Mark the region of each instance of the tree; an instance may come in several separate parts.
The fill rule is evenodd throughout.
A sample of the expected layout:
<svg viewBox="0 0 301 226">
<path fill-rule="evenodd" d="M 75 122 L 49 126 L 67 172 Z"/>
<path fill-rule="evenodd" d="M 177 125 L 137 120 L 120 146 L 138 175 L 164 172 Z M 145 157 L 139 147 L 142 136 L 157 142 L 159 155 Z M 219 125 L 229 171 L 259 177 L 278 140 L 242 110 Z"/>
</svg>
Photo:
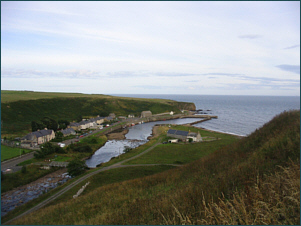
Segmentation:
<svg viewBox="0 0 301 226">
<path fill-rule="evenodd" d="M 63 133 L 59 131 L 57 132 L 56 133 L 56 134 L 55 138 L 61 141 L 63 140 Z"/>
<path fill-rule="evenodd" d="M 67 127 L 70 123 L 68 120 L 58 120 L 58 125 L 60 129 L 66 129 Z"/>
<path fill-rule="evenodd" d="M 82 120 L 82 115 L 79 115 L 76 120 L 77 122 L 81 122 Z"/>
<path fill-rule="evenodd" d="M 25 174 L 27 171 L 27 169 L 25 165 L 23 166 L 22 166 L 21 170 L 22 174 Z"/>
<path fill-rule="evenodd" d="M 46 128 L 54 130 L 56 132 L 58 127 L 58 123 L 53 119 L 48 117 L 45 117 L 41 120 L 42 122 L 45 126 Z"/>
<path fill-rule="evenodd" d="M 67 167 L 68 173 L 71 177 L 74 177 L 79 175 L 83 173 L 87 167 L 84 161 L 81 160 L 77 158 L 75 159 L 70 162 L 69 163 Z"/>
<path fill-rule="evenodd" d="M 38 130 L 39 129 L 38 124 L 37 122 L 33 121 L 31 123 L 32 132 L 34 132 Z"/>
</svg>

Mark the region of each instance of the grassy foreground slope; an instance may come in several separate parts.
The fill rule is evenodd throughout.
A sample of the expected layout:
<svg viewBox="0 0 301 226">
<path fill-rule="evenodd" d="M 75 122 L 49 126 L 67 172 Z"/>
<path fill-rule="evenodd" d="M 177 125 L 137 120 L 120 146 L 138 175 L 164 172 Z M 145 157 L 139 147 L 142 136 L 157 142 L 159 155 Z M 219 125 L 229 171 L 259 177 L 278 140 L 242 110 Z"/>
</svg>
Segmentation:
<svg viewBox="0 0 301 226">
<path fill-rule="evenodd" d="M 20 91 L 1 91 L 1 107 L 2 135 L 11 134 L 25 134 L 31 130 L 31 121 L 38 121 L 45 117 L 49 117 L 55 120 L 61 119 L 66 120 L 73 121 L 79 118 L 79 116 L 107 116 L 111 113 L 127 116 L 129 114 L 134 114 L 139 117 L 142 111 L 149 110 L 155 114 L 170 111 L 179 112 L 181 109 L 192 110 L 196 109 L 193 103 L 178 102 L 170 100 L 149 99 L 129 98 L 100 95 L 77 94 L 67 93 L 49 93 Z"/>
<path fill-rule="evenodd" d="M 87 194 L 68 201 L 47 207 L 11 223 L 28 225 L 37 224 L 42 225 L 47 224 L 72 225 L 76 224 L 87 225 L 107 225 L 128 224 L 132 225 L 147 224 L 157 225 L 162 224 L 256 224 L 300 224 L 300 111 L 292 111 L 283 113 L 247 137 L 231 145 L 225 147 L 208 156 L 181 167 L 150 176 L 99 187 Z"/>
</svg>

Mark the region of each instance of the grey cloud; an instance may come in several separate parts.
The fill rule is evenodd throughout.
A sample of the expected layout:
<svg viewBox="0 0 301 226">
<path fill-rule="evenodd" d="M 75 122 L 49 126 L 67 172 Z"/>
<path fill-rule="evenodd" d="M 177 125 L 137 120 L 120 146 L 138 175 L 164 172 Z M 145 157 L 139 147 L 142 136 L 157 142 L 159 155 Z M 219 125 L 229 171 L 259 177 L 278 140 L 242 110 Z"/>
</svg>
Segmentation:
<svg viewBox="0 0 301 226">
<path fill-rule="evenodd" d="M 244 35 L 238 36 L 239 38 L 244 39 L 255 39 L 260 38 L 263 36 L 255 34 L 254 35 L 252 34 L 248 34 Z"/>
<path fill-rule="evenodd" d="M 275 66 L 282 70 L 292 72 L 298 74 L 300 74 L 300 65 L 290 65 L 284 64 L 283 65 L 279 65 Z"/>
<path fill-rule="evenodd" d="M 244 74 L 230 73 L 204 73 L 199 75 L 217 75 L 232 76 L 240 76 Z"/>
<path fill-rule="evenodd" d="M 15 69 L 1 69 L 1 77 L 18 78 L 34 78 L 43 77 L 47 77 L 52 75 L 52 73 L 47 72 L 43 72 L 35 70 L 31 70 Z"/>
<path fill-rule="evenodd" d="M 189 80 L 187 81 L 184 82 L 194 83 L 199 82 L 199 80 Z"/>
<path fill-rule="evenodd" d="M 153 74 L 159 76 L 175 77 L 179 77 L 192 76 L 197 74 L 185 73 L 180 73 L 172 72 L 164 73 L 165 72 L 160 73 L 162 72 L 158 72 Z"/>
<path fill-rule="evenodd" d="M 103 75 L 101 72 L 86 70 L 66 70 L 59 72 L 44 72 L 36 70 L 16 69 L 1 69 L 1 75 L 2 77 L 11 78 L 37 78 L 50 77 L 57 78 L 55 77 L 64 78 L 70 78 L 68 79 L 77 78 L 94 79 L 96 78 L 103 77 Z"/>
<path fill-rule="evenodd" d="M 149 74 L 148 73 L 143 71 L 143 72 L 126 71 L 125 71 L 122 71 L 118 72 L 111 72 L 107 73 L 108 76 L 113 77 L 130 77 L 149 76 Z"/>
<path fill-rule="evenodd" d="M 170 72 L 159 72 L 141 71 L 119 71 L 121 72 L 117 72 L 107 73 L 108 76 L 115 77 L 145 77 L 154 76 L 165 77 L 163 76 L 170 77 L 179 77 L 192 76 L 197 74 L 186 73 Z"/>
<path fill-rule="evenodd" d="M 296 48 L 301 46 L 299 45 L 292 45 L 294 46 L 290 46 L 283 49 L 291 49 Z"/>
<path fill-rule="evenodd" d="M 274 87 L 278 86 L 277 85 L 277 83 L 281 82 L 283 84 L 287 84 L 282 86 L 290 86 L 288 87 L 296 86 L 300 86 L 300 79 L 282 79 L 266 77 L 257 77 L 247 76 L 243 74 L 229 73 L 208 73 L 206 74 L 201 74 L 204 75 L 209 75 L 208 79 L 218 78 L 216 77 L 209 76 L 212 75 L 218 75 L 233 78 L 235 78 L 247 81 L 255 82 L 257 83 L 253 85 L 251 84 L 245 84 L 246 83 L 241 84 L 242 85 L 244 84 L 247 86 L 249 86 L 250 90 L 253 86 L 256 88 L 256 86 L 260 85 L 265 86 L 270 85 Z"/>
<path fill-rule="evenodd" d="M 158 86 L 146 85 L 143 85 L 139 86 L 131 86 L 134 88 L 138 88 L 149 89 L 153 90 L 158 89 L 162 89 L 167 87 L 165 86 Z"/>
<path fill-rule="evenodd" d="M 223 85 L 223 89 L 240 90 L 257 90 L 264 89 L 281 90 L 294 90 L 299 87 L 300 87 L 299 84 L 291 83 L 293 84 L 287 83 L 289 84 L 256 84 L 234 83 L 235 84 L 230 84 L 224 85 L 226 84 L 220 84 Z"/>
</svg>

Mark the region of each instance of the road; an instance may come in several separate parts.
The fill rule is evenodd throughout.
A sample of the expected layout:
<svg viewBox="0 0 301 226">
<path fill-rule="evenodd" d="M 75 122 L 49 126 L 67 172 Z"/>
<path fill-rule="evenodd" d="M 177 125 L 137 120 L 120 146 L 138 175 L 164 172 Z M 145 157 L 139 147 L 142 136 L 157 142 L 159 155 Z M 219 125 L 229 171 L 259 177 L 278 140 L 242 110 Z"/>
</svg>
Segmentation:
<svg viewBox="0 0 301 226">
<path fill-rule="evenodd" d="M 30 209 L 16 217 L 4 223 L 2 221 L 2 225 L 5 225 L 19 218 L 37 210 L 43 207 L 51 202 L 72 188 L 85 180 L 90 177 L 101 172 L 106 171 L 112 169 L 124 167 L 148 166 L 161 165 L 163 164 L 147 164 L 127 165 L 121 165 L 124 163 L 131 160 L 139 157 L 147 153 L 153 149 L 161 143 L 160 139 L 159 141 L 152 146 L 148 148 L 148 149 L 141 153 L 128 159 L 122 161 L 107 167 L 105 167 L 90 173 L 82 177 L 68 185 L 54 195 L 43 201 L 34 207 Z M 181 166 L 183 165 L 171 164 L 164 164 L 167 165 L 177 166 Z"/>
<path fill-rule="evenodd" d="M 18 164 L 24 161 L 34 158 L 34 153 L 36 152 L 30 152 L 32 153 L 29 153 L 25 154 L 20 156 L 22 157 L 18 157 L 5 161 L 1 162 L 1 171 L 5 171 L 7 169 L 12 169 L 13 172 L 19 169 L 21 167 L 15 166 Z"/>
</svg>

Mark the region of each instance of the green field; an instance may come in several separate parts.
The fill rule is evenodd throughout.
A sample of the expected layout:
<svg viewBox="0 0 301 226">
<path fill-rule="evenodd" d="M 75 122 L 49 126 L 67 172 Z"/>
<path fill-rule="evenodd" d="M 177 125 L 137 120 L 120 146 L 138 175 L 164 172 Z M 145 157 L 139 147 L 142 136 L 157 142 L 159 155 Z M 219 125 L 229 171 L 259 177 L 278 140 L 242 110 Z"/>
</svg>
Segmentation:
<svg viewBox="0 0 301 226">
<path fill-rule="evenodd" d="M 151 151 L 140 157 L 125 163 L 130 165 L 133 164 L 185 164 L 201 158 L 212 153 L 217 150 L 224 146 L 228 145 L 238 140 L 238 137 L 232 135 L 213 132 L 207 131 L 193 127 L 187 127 L 178 125 L 180 126 L 172 126 L 171 129 L 182 130 L 186 131 L 199 132 L 204 137 L 209 137 L 210 141 L 211 142 L 188 143 L 185 144 L 181 142 L 176 144 L 161 144 Z M 163 141 L 167 141 L 169 137 L 161 136 Z M 165 131 L 169 128 L 165 127 Z M 164 130 L 164 127 L 160 128 Z"/>
<path fill-rule="evenodd" d="M 22 156 L 24 150 L 25 154 L 26 153 L 32 152 L 32 150 L 25 149 L 19 148 L 14 148 L 3 145 L 1 145 L 1 162 L 5 160 L 6 160 L 16 157 L 20 156 L 20 152 Z"/>
<path fill-rule="evenodd" d="M 2 127 L 1 134 L 2 136 L 13 137 L 25 135 L 29 132 L 31 132 L 31 122 L 34 121 L 38 122 L 45 117 L 48 117 L 55 120 L 55 121 L 62 120 L 74 121 L 83 116 L 96 117 L 97 115 L 105 117 L 114 112 L 116 116 L 125 116 L 133 114 L 139 117 L 142 111 L 150 110 L 154 114 L 171 111 L 180 113 L 180 109 L 194 110 L 196 106 L 192 103 L 178 102 L 170 100 L 148 99 L 128 98 L 99 95 L 77 94 L 48 93 L 13 91 L 1 91 L 1 115 Z"/>
</svg>

